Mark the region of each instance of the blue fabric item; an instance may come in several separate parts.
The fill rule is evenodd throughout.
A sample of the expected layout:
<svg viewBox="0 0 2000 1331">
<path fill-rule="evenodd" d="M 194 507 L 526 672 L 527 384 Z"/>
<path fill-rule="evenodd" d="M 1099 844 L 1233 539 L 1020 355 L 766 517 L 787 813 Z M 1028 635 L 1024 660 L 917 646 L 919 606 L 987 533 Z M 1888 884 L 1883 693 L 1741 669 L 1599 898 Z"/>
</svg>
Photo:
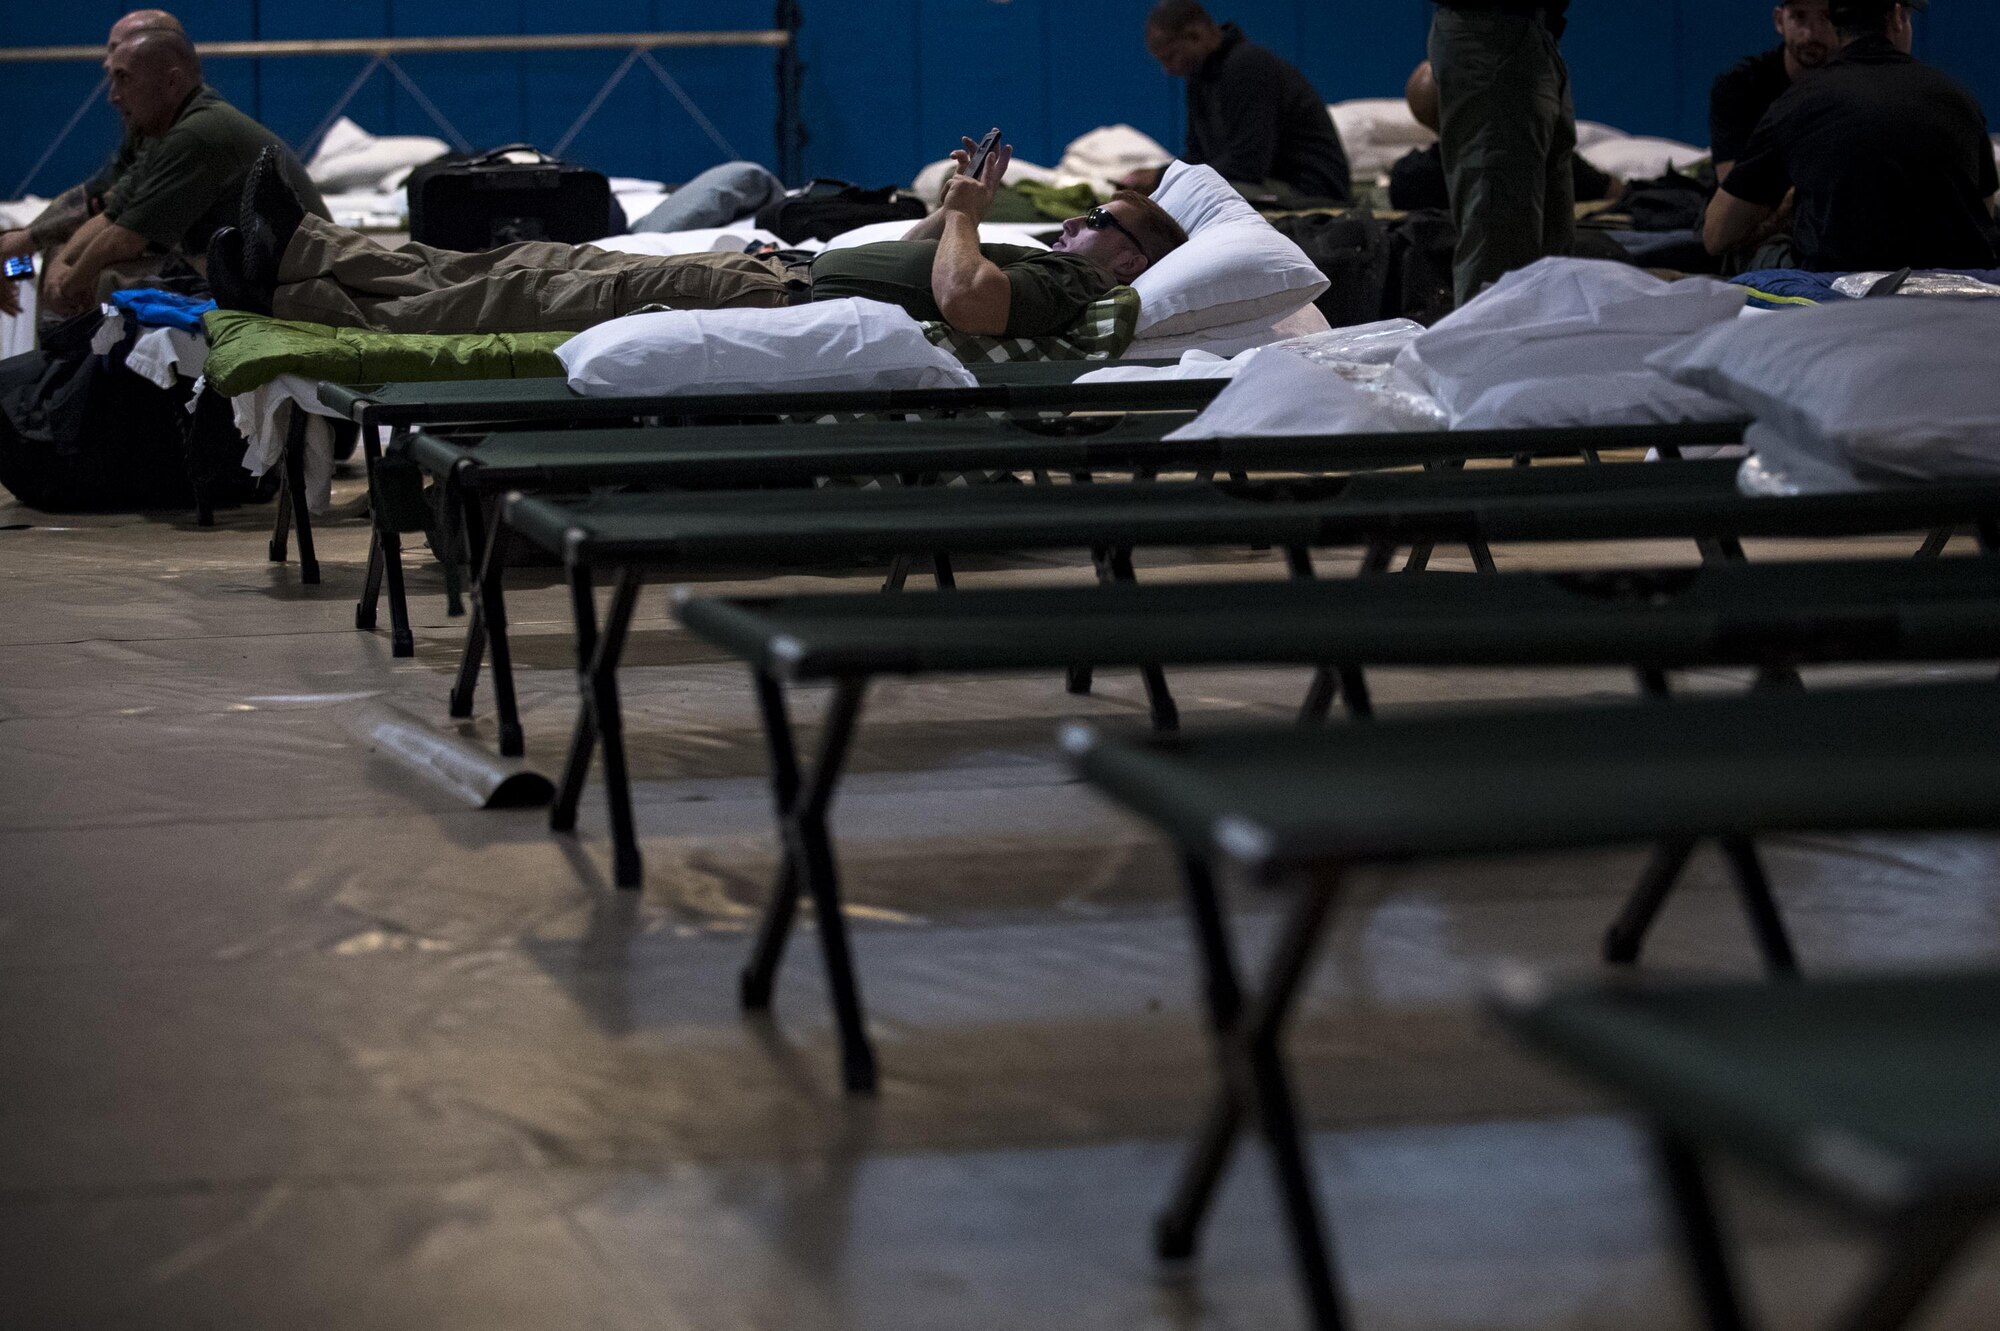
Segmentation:
<svg viewBox="0 0 2000 1331">
<path fill-rule="evenodd" d="M 1795 269 L 1771 269 L 1746 272 L 1729 280 L 1752 289 L 1749 305 L 1754 308 L 1773 309 L 1796 308 L 1798 300 L 1822 303 L 1850 299 L 1834 288 L 1833 282 L 1848 274 L 1814 272 Z M 1951 272 L 2000 286 L 2000 270 L 1917 270 L 1921 272 Z M 1778 297 L 1786 299 L 1769 300 L 1764 297 Z"/>
<path fill-rule="evenodd" d="M 151 288 L 116 290 L 111 295 L 111 303 L 139 325 L 174 328 L 197 335 L 203 332 L 201 315 L 218 307 L 213 299 L 193 297 Z"/>
<path fill-rule="evenodd" d="M 1795 308 L 1797 299 L 1818 303 L 1849 299 L 1833 288 L 1832 282 L 1842 274 L 1812 272 L 1796 269 L 1768 269 L 1746 272 L 1729 280 L 1734 283 L 1752 289 L 1749 303 L 1752 308 L 1771 309 Z M 1765 296 L 1789 298 L 1777 301 L 1765 300 Z"/>
<path fill-rule="evenodd" d="M 753 216 L 760 208 L 784 195 L 784 184 L 767 169 L 750 162 L 732 162 L 704 171 L 668 197 L 651 212 L 631 225 L 632 233 L 663 233 L 724 227 L 740 219 Z"/>
</svg>

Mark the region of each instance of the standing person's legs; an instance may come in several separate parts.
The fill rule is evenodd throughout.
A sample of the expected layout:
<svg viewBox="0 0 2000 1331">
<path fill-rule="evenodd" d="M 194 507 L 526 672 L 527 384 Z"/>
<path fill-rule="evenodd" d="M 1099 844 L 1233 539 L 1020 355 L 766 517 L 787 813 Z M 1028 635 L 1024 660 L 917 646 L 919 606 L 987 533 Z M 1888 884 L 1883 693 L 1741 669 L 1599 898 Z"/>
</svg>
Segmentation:
<svg viewBox="0 0 2000 1331">
<path fill-rule="evenodd" d="M 1577 144 L 1573 99 L 1568 71 L 1555 40 L 1545 30 L 1541 36 L 1548 42 L 1551 67 L 1560 89 L 1546 173 L 1547 198 L 1543 216 L 1543 254 L 1548 255 L 1568 255 L 1574 251 L 1576 236 L 1575 181 L 1573 160 Z"/>
<path fill-rule="evenodd" d="M 1461 305 L 1503 274 L 1531 263 L 1544 255 L 1545 214 L 1553 187 L 1547 178 L 1565 86 L 1558 79 L 1554 43 L 1539 21 L 1500 13 L 1439 9 L 1430 35 L 1430 55 L 1440 92 L 1441 151 L 1458 239 L 1454 265 L 1455 296 Z"/>
<path fill-rule="evenodd" d="M 635 233 L 680 231 L 722 227 L 752 214 L 784 194 L 783 182 L 766 169 L 752 162 L 731 162 L 706 170 L 676 190 L 666 200 L 630 228 Z"/>
<path fill-rule="evenodd" d="M 391 250 L 343 228 L 308 217 L 286 248 L 271 306 L 276 317 L 389 332 L 435 333 L 577 331 L 653 304 L 680 309 L 773 308 L 790 303 L 783 264 L 739 254 L 712 253 L 669 257 L 624 254 L 551 242 L 527 242 L 484 253 L 461 253 L 412 244 Z"/>
</svg>

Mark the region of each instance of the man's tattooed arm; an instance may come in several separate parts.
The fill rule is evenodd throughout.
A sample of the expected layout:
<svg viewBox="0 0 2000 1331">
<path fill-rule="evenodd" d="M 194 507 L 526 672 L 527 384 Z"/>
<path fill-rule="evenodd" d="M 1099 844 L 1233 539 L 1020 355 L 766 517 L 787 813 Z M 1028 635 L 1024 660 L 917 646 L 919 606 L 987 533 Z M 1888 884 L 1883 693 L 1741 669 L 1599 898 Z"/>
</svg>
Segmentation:
<svg viewBox="0 0 2000 1331">
<path fill-rule="evenodd" d="M 64 244 L 91 217 L 89 197 L 85 186 L 79 185 L 66 191 L 52 202 L 29 224 L 28 229 L 38 250 L 47 250 Z"/>
</svg>

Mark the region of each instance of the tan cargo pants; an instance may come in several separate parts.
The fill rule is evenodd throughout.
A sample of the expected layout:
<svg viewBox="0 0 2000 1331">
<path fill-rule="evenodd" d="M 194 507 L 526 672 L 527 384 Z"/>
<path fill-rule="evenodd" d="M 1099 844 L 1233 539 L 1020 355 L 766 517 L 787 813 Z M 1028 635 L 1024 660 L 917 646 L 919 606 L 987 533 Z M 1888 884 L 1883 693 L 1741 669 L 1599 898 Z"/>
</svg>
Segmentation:
<svg viewBox="0 0 2000 1331">
<path fill-rule="evenodd" d="M 389 249 L 360 234 L 308 214 L 287 247 L 279 271 L 272 312 L 281 318 L 398 333 L 578 331 L 654 304 L 685 309 L 770 308 L 792 303 L 783 262 L 738 254 L 710 253 L 667 257 L 626 254 L 553 242 L 525 242 L 482 253 L 462 253 L 413 244 Z"/>
</svg>

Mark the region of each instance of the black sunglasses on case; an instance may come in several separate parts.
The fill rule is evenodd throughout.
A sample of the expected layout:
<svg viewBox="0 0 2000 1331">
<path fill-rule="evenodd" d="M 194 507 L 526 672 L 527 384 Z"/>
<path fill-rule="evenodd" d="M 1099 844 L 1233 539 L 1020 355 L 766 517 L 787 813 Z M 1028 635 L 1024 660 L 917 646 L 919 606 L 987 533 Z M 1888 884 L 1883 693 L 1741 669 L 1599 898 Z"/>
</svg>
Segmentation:
<svg viewBox="0 0 2000 1331">
<path fill-rule="evenodd" d="M 1121 223 L 1109 212 L 1107 207 L 1101 205 L 1091 208 L 1084 218 L 1084 224 L 1087 229 L 1093 230 L 1114 229 L 1130 240 L 1142 255 L 1150 259 L 1150 254 L 1145 245 L 1131 230 Z"/>
</svg>

